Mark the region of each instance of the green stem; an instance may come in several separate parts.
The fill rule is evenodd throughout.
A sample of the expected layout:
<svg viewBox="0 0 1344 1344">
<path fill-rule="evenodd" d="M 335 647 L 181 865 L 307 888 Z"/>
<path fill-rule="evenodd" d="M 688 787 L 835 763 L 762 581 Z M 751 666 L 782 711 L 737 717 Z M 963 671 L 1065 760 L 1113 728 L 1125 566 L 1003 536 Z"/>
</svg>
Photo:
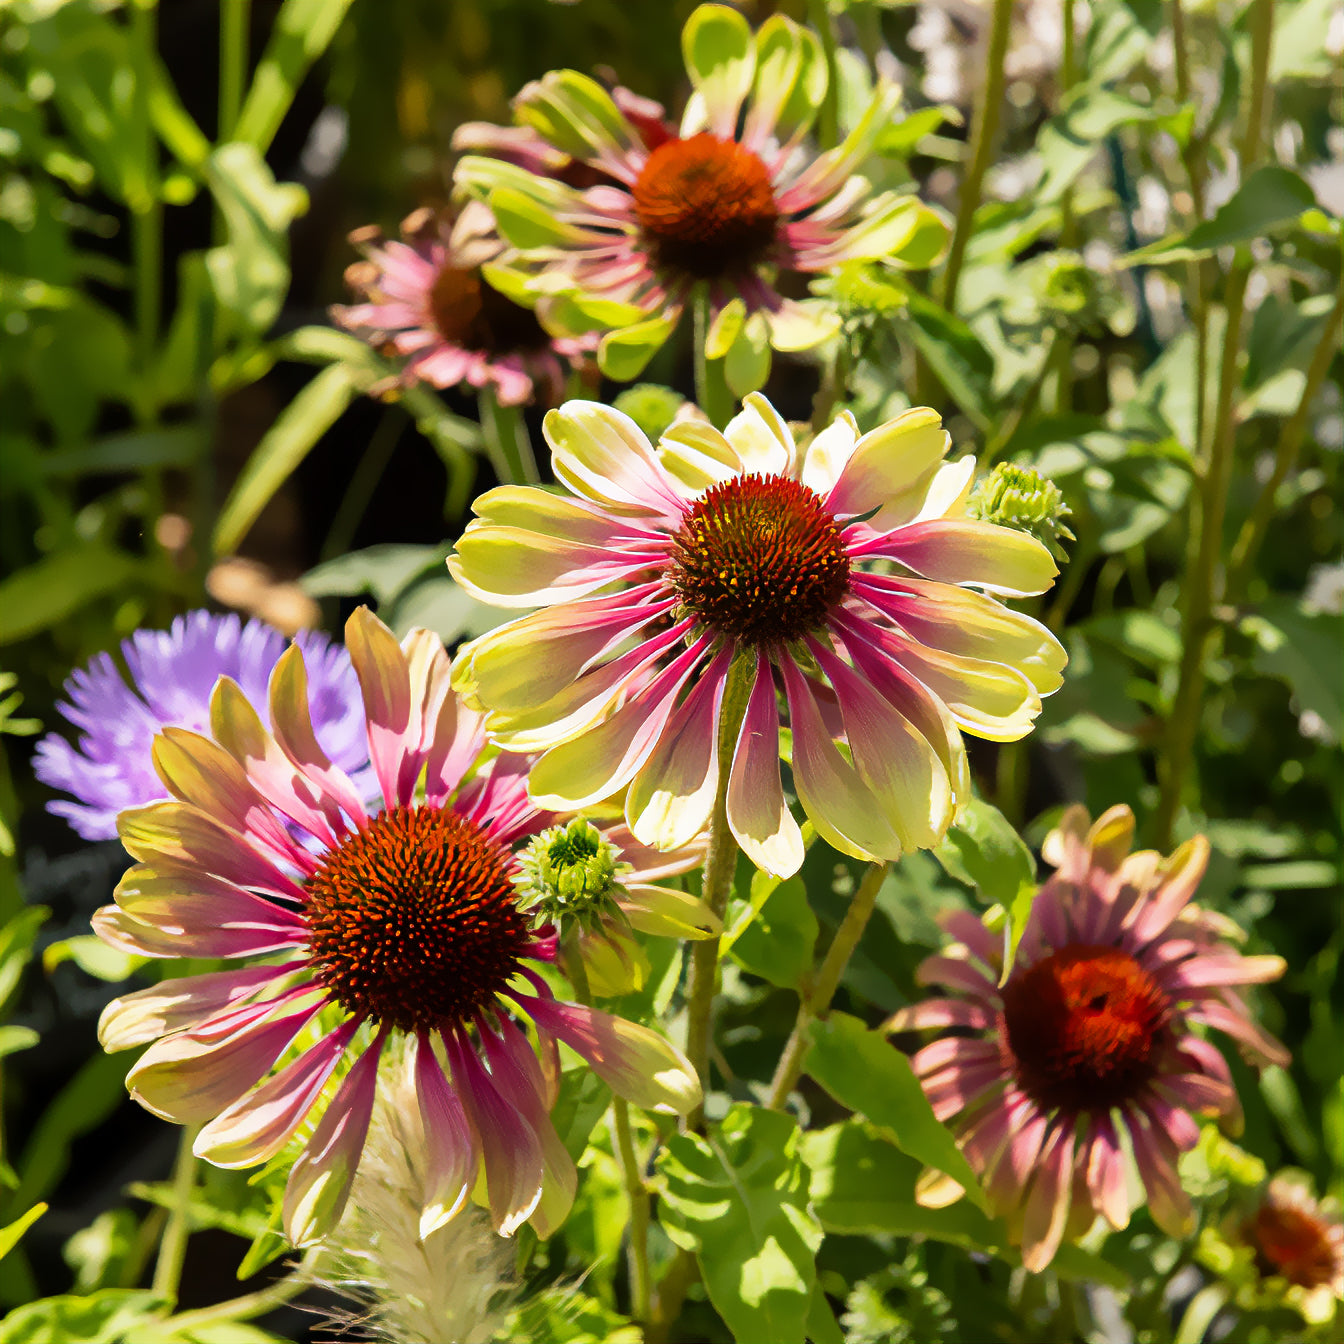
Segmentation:
<svg viewBox="0 0 1344 1344">
<path fill-rule="evenodd" d="M 164 1324 L 171 1324 L 176 1337 L 189 1338 L 191 1332 L 216 1324 L 253 1319 L 286 1304 L 310 1286 L 307 1277 L 300 1271 L 259 1290 L 207 1307 L 171 1316 Z"/>
<path fill-rule="evenodd" d="M 1005 86 L 1005 60 L 1009 37 L 1013 0 L 994 0 L 988 52 L 988 70 L 982 98 L 975 111 L 969 150 L 969 164 L 961 188 L 952 240 L 942 277 L 941 303 L 949 311 L 955 311 L 958 285 L 966 248 L 973 230 L 973 217 L 979 204 L 984 177 L 992 158 Z"/>
<path fill-rule="evenodd" d="M 389 407 L 383 414 L 353 472 L 319 553 L 319 560 L 324 562 L 342 554 L 349 549 L 357 528 L 367 509 L 376 486 L 382 477 L 399 440 L 405 424 L 404 413 L 397 407 Z"/>
<path fill-rule="evenodd" d="M 520 407 L 502 405 L 493 389 L 487 386 L 480 391 L 478 398 L 481 426 L 486 447 L 501 484 L 536 484 L 540 477 L 532 445 Z"/>
<path fill-rule="evenodd" d="M 650 1194 L 641 1174 L 641 1166 L 634 1144 L 627 1101 L 614 1096 L 611 1113 L 613 1142 L 618 1164 L 624 1181 L 630 1208 L 629 1239 L 627 1261 L 631 1301 L 631 1314 L 638 1323 L 646 1322 L 650 1315 L 651 1281 L 648 1251 L 648 1232 L 650 1220 Z"/>
<path fill-rule="evenodd" d="M 562 966 L 573 987 L 576 1000 L 584 1006 L 591 1006 L 592 995 L 582 954 L 579 938 L 579 930 L 576 922 L 568 921 L 569 926 L 566 930 L 562 944 Z"/>
<path fill-rule="evenodd" d="M 693 333 L 695 386 L 697 403 L 715 427 L 721 429 L 725 427 L 732 415 L 733 401 L 725 380 L 722 359 L 710 360 L 705 349 L 712 321 L 711 301 L 707 284 L 696 285 L 693 301 L 694 328 Z"/>
<path fill-rule="evenodd" d="M 240 115 L 249 52 L 250 0 L 220 0 L 219 22 L 220 48 L 218 115 L 216 140 L 220 145 L 231 139 Z"/>
<path fill-rule="evenodd" d="M 720 712 L 718 750 L 718 782 L 702 879 L 702 899 L 720 919 L 727 905 L 736 869 L 738 848 L 728 823 L 726 801 L 732 758 L 751 687 L 754 664 L 750 658 L 738 658 L 729 671 Z M 698 940 L 691 949 L 687 988 L 686 1055 L 696 1072 L 706 1097 L 710 1090 L 710 1049 L 713 1001 L 717 987 L 720 938 Z M 685 1127 L 690 1133 L 704 1129 L 704 1100 L 686 1118 Z"/>
<path fill-rule="evenodd" d="M 1309 424 L 1312 406 L 1324 383 L 1339 342 L 1341 325 L 1344 320 L 1344 278 L 1336 290 L 1335 301 L 1308 367 L 1302 397 L 1278 439 L 1274 466 L 1243 526 L 1231 553 L 1227 586 L 1229 595 L 1239 595 L 1244 591 L 1250 568 L 1257 555 L 1275 511 L 1277 492 L 1294 467 Z"/>
<path fill-rule="evenodd" d="M 827 71 L 827 83 L 826 92 L 818 112 L 815 134 L 820 148 L 824 150 L 834 147 L 838 140 L 838 101 L 839 79 L 837 60 L 837 46 L 826 0 L 808 0 L 809 22 L 821 40 Z"/>
<path fill-rule="evenodd" d="M 1236 430 L 1235 397 L 1240 378 L 1239 358 L 1246 289 L 1254 262 L 1247 251 L 1240 249 L 1225 286 L 1226 325 L 1212 435 L 1207 454 L 1201 452 L 1192 502 L 1185 585 L 1186 601 L 1183 617 L 1183 649 L 1176 690 L 1167 726 L 1167 754 L 1160 764 L 1160 795 L 1154 822 L 1154 844 L 1160 849 L 1168 848 L 1190 770 L 1202 705 L 1206 661 L 1217 629 L 1212 614 L 1216 599 L 1219 563 L 1223 549 L 1223 528 L 1234 453 Z M 1244 129 L 1239 148 L 1243 180 L 1258 161 L 1263 137 L 1273 25 L 1274 0 L 1254 0 L 1250 26 L 1252 69 Z"/>
<path fill-rule="evenodd" d="M 144 197 L 130 200 L 132 261 L 134 276 L 133 303 L 137 365 L 144 386 L 135 411 L 140 424 L 153 424 L 157 416 L 151 376 L 158 344 L 162 297 L 162 267 L 163 263 L 162 208 L 157 182 L 152 182 Z M 147 99 L 157 50 L 157 28 L 155 11 L 151 6 L 140 4 L 131 7 L 129 17 L 135 52 L 137 98 Z"/>
<path fill-rule="evenodd" d="M 172 1179 L 171 1205 L 168 1222 L 160 1247 L 152 1282 L 152 1290 L 157 1296 L 176 1301 L 190 1230 L 190 1207 L 195 1184 L 197 1159 L 193 1152 L 193 1145 L 200 1126 L 186 1126 L 182 1131 Z"/>
<path fill-rule="evenodd" d="M 782 1109 L 803 1071 L 803 1063 L 809 1044 L 809 1027 L 828 1011 L 845 969 L 860 940 L 875 907 L 876 898 L 890 866 L 887 862 L 875 862 L 869 866 L 850 904 L 811 986 L 802 994 L 794 1026 L 778 1062 L 766 1104 L 769 1109 Z"/>
</svg>

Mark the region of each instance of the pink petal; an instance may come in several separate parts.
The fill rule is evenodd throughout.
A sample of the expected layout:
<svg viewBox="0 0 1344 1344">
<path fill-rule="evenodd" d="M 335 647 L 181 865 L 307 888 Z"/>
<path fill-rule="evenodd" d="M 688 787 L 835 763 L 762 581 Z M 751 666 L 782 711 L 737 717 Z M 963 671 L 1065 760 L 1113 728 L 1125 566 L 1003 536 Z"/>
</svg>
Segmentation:
<svg viewBox="0 0 1344 1344">
<path fill-rule="evenodd" d="M 199 1132 L 193 1148 L 195 1154 L 224 1169 L 247 1167 L 269 1160 L 284 1147 L 312 1108 L 361 1023 L 351 1018 L 261 1085 L 229 1106 Z"/>
<path fill-rule="evenodd" d="M 1193 896 L 1206 871 L 1210 852 L 1209 842 L 1204 836 L 1196 836 L 1184 844 L 1161 865 L 1162 881 L 1149 901 L 1138 906 L 1132 925 L 1134 937 L 1142 942 L 1147 942 L 1165 931 Z"/>
<path fill-rule="evenodd" d="M 1074 1121 L 1071 1115 L 1056 1121 L 1044 1146 L 1024 1209 L 1022 1236 L 1022 1256 L 1024 1268 L 1032 1272 L 1041 1272 L 1053 1258 L 1061 1242 L 1068 1217 L 1072 1184 L 1072 1169 L 1074 1149 Z"/>
<path fill-rule="evenodd" d="M 944 1027 L 962 1027 L 976 1029 L 988 1029 L 994 1025 L 996 1015 L 979 1004 L 953 999 L 930 999 L 901 1009 L 884 1023 L 882 1029 L 889 1033 Z"/>
<path fill-rule="evenodd" d="M 1148 1202 L 1153 1218 L 1163 1230 L 1176 1237 L 1187 1237 L 1193 1225 L 1193 1211 L 1188 1197 L 1182 1187 L 1176 1169 L 1178 1150 L 1163 1131 L 1149 1126 L 1142 1116 L 1131 1110 L 1126 1115 L 1127 1126 L 1138 1170 L 1149 1198 Z"/>
<path fill-rule="evenodd" d="M 410 803 L 414 780 L 408 789 L 402 788 L 401 767 L 408 748 L 408 731 L 411 725 L 411 687 L 406 657 L 392 632 L 366 607 L 359 607 L 346 622 L 346 645 L 359 680 L 365 708 L 371 762 L 389 809 Z"/>
<path fill-rule="evenodd" d="M 1290 1052 L 1278 1041 L 1267 1033 L 1242 1012 L 1238 1012 L 1216 999 L 1199 999 L 1183 1012 L 1188 1019 L 1202 1021 L 1208 1025 L 1227 1034 L 1247 1048 L 1250 1053 L 1261 1062 L 1286 1067 L 1291 1061 Z"/>
<path fill-rule="evenodd" d="M 448 1083 L 427 1035 L 422 1034 L 417 1039 L 414 1055 L 414 1077 L 426 1142 L 428 1172 L 426 1200 L 419 1227 L 422 1239 L 454 1217 L 469 1195 L 480 1164 L 480 1156 L 468 1121 L 458 1098 Z"/>
<path fill-rule="evenodd" d="M 494 1225 L 500 1235 L 510 1236 L 531 1216 L 542 1196 L 545 1164 L 541 1143 L 528 1121 L 503 1099 L 471 1048 L 454 1033 L 444 1036 L 454 1081 L 482 1148 L 489 1202 Z"/>
<path fill-rule="evenodd" d="M 337 1223 L 345 1207 L 364 1146 L 375 1098 L 378 1064 L 388 1034 L 385 1026 L 351 1069 L 324 1112 L 308 1144 L 293 1167 L 285 1189 L 283 1219 L 286 1235 L 295 1246 L 307 1246 L 323 1238 Z"/>
<path fill-rule="evenodd" d="M 916 970 L 916 981 L 921 984 L 940 984 L 966 993 L 988 1005 L 997 1006 L 1000 1001 L 998 988 L 987 976 L 968 961 L 948 955 L 935 955 L 924 960 Z"/>
<path fill-rule="evenodd" d="M 1125 1160 L 1114 1125 L 1108 1114 L 1094 1115 L 1086 1155 L 1086 1174 L 1088 1190 L 1094 1206 L 1112 1227 L 1119 1231 L 1128 1224 L 1130 1210 L 1125 1171 Z"/>
</svg>

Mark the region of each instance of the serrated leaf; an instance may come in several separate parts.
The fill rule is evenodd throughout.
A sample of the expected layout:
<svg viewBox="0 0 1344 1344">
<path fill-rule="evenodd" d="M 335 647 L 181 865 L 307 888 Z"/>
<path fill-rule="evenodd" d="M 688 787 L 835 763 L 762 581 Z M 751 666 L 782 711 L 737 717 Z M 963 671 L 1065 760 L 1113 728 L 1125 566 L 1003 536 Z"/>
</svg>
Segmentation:
<svg viewBox="0 0 1344 1344">
<path fill-rule="evenodd" d="M 799 1153 L 799 1132 L 792 1116 L 738 1103 L 706 1137 L 693 1134 L 674 1135 L 658 1159 L 664 1227 L 679 1245 L 696 1251 L 711 1302 L 741 1344 L 803 1344 L 805 1319 L 816 1278 L 814 1255 L 823 1235 L 808 1209 L 808 1175 Z"/>
</svg>

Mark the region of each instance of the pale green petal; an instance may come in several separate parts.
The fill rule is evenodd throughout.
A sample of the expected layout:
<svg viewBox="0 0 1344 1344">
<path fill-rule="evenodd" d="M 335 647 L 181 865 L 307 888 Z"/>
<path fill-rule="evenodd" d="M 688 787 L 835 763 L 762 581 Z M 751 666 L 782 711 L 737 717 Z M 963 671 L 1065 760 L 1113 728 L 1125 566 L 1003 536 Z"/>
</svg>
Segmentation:
<svg viewBox="0 0 1344 1344">
<path fill-rule="evenodd" d="M 701 97 L 709 129 L 723 140 L 734 137 L 740 108 L 751 89 L 755 70 L 755 49 L 750 28 L 742 14 L 723 5 L 704 4 L 693 12 L 682 31 L 682 52 L 692 85 Z"/>
</svg>

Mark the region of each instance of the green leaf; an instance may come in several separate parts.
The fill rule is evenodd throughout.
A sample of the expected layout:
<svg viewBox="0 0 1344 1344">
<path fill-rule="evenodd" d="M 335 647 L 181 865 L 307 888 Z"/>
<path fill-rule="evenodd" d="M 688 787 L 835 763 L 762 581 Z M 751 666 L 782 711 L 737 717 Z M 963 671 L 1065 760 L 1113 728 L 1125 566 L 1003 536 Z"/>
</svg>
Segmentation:
<svg viewBox="0 0 1344 1344">
<path fill-rule="evenodd" d="M 678 1245 L 696 1251 L 710 1300 L 740 1344 L 804 1344 L 804 1323 L 816 1278 L 814 1256 L 823 1234 L 808 1210 L 808 1176 L 799 1154 L 799 1132 L 791 1116 L 737 1103 L 707 1137 L 691 1134 L 674 1135 L 657 1159 L 662 1182 L 663 1227 Z"/>
<path fill-rule="evenodd" d="M 524 1341 L 528 1344 L 641 1344 L 643 1333 L 639 1327 L 588 1295 L 567 1287 L 542 1291 L 532 1295 L 511 1313 L 503 1329 L 495 1338 Z"/>
<path fill-rule="evenodd" d="M 92 473 L 137 472 L 152 469 L 187 467 L 200 458 L 210 445 L 203 423 L 187 425 L 130 431 L 100 437 L 86 446 L 42 454 L 39 465 L 42 474 L 49 478 L 75 477 Z"/>
<path fill-rule="evenodd" d="M 945 104 L 918 109 L 889 124 L 879 135 L 874 146 L 876 153 L 901 157 L 907 157 L 924 137 L 933 133 L 946 121 L 958 126 L 964 125 L 964 117 L 954 105 Z"/>
<path fill-rule="evenodd" d="M 171 1307 L 170 1301 L 151 1291 L 131 1289 L 107 1289 L 85 1296 L 59 1296 L 46 1298 L 16 1308 L 8 1314 L 0 1331 L 0 1344 L 50 1344 L 56 1340 L 80 1344 L 123 1344 L 128 1338 L 144 1338 L 139 1333 Z"/>
<path fill-rule="evenodd" d="M 1327 45 L 1327 37 L 1333 14 L 1337 13 L 1338 0 L 1303 0 L 1292 7 L 1280 6 L 1276 12 L 1268 78 L 1272 87 L 1289 78 L 1331 79 L 1337 68 L 1338 51 L 1332 56 Z"/>
<path fill-rule="evenodd" d="M 992 384 L 994 373 L 993 357 L 966 323 L 914 289 L 907 292 L 908 310 L 915 345 L 944 386 L 972 422 L 982 431 L 989 429 L 993 410 Z"/>
<path fill-rule="evenodd" d="M 0 1259 L 7 1255 L 19 1241 L 27 1230 L 48 1210 L 47 1203 L 37 1203 L 16 1220 L 5 1226 L 0 1228 Z"/>
<path fill-rule="evenodd" d="M 1337 744 L 1344 735 L 1344 654 L 1342 649 L 1339 617 L 1330 613 L 1305 613 L 1293 599 L 1278 596 L 1261 603 L 1257 615 L 1247 622 L 1258 641 L 1252 664 L 1261 675 L 1280 679 L 1290 686 L 1300 715 L 1309 711 L 1320 726 L 1322 739 Z"/>
<path fill-rule="evenodd" d="M 304 575 L 300 582 L 305 591 L 314 597 L 372 595 L 379 604 L 390 602 L 416 579 L 428 571 L 442 566 L 449 549 L 446 545 L 429 546 L 386 543 L 345 554 L 315 567 Z"/>
<path fill-rule="evenodd" d="M 0 930 L 0 1012 L 4 1009 L 9 999 L 14 992 L 30 959 L 37 934 L 51 912 L 46 906 L 25 907 L 10 918 Z"/>
<path fill-rule="evenodd" d="M 907 1058 L 879 1033 L 848 1014 L 833 1012 L 826 1020 L 812 1023 L 809 1032 L 810 1042 L 803 1069 L 843 1106 L 862 1114 L 889 1134 L 901 1150 L 955 1179 L 981 1209 L 986 1205 L 979 1183 L 949 1130 L 937 1121 Z"/>
<path fill-rule="evenodd" d="M 660 317 L 635 324 L 609 333 L 602 339 L 598 352 L 599 367 L 606 376 L 617 381 L 631 381 L 643 371 L 649 361 L 670 335 L 675 325 L 675 319 Z"/>
<path fill-rule="evenodd" d="M 1119 258 L 1117 265 L 1157 264 L 1207 257 L 1219 248 L 1249 243 L 1277 227 L 1294 222 L 1316 205 L 1315 195 L 1310 185 L 1298 174 L 1280 166 L 1264 166 L 1255 170 L 1236 192 L 1213 216 L 1187 233 L 1172 236 Z"/>
<path fill-rule="evenodd" d="M 326 49 L 348 10 L 351 0 L 286 0 L 275 20 L 271 35 L 244 102 L 234 134 L 236 140 L 246 142 L 264 152 L 270 144 L 294 98 L 306 72 Z"/>
<path fill-rule="evenodd" d="M 212 541 L 216 554 L 233 553 L 267 503 L 349 405 L 357 391 L 356 373 L 344 365 L 331 365 L 321 371 L 283 411 L 255 449 L 220 513 Z"/>
<path fill-rule="evenodd" d="M 127 553 L 101 543 L 91 542 L 63 548 L 12 575 L 0 583 L 0 645 L 8 644 L 58 624 L 93 600 L 125 588 L 140 571 L 140 563 Z"/>
<path fill-rule="evenodd" d="M 88 974 L 105 982 L 119 983 L 148 963 L 149 958 L 126 952 L 105 943 L 98 937 L 90 934 L 73 936 L 50 943 L 43 951 L 43 969 L 48 974 L 66 960 L 72 961 Z"/>
<path fill-rule="evenodd" d="M 278 315 L 290 282 L 287 230 L 295 217 L 307 210 L 307 192 L 293 183 L 278 184 L 255 145 L 235 142 L 219 146 L 210 157 L 206 176 L 227 225 L 228 241 L 224 246 L 213 248 L 206 255 L 206 266 L 219 304 L 236 318 L 246 332 L 257 336 L 267 331 Z"/>
<path fill-rule="evenodd" d="M 752 876 L 750 902 L 730 905 L 724 943 L 734 960 L 747 970 L 781 988 L 796 988 L 811 970 L 819 924 L 808 903 L 806 889 L 800 877 L 792 877 L 782 882 L 759 870 Z"/>
<path fill-rule="evenodd" d="M 1042 127 L 1036 144 L 1044 165 L 1044 172 L 1032 195 L 1035 203 L 1044 204 L 1059 200 L 1091 160 L 1100 142 L 1122 126 L 1158 120 L 1161 114 L 1150 105 L 1139 103 L 1108 88 L 1082 87 L 1074 94 L 1065 110 Z"/>
</svg>

